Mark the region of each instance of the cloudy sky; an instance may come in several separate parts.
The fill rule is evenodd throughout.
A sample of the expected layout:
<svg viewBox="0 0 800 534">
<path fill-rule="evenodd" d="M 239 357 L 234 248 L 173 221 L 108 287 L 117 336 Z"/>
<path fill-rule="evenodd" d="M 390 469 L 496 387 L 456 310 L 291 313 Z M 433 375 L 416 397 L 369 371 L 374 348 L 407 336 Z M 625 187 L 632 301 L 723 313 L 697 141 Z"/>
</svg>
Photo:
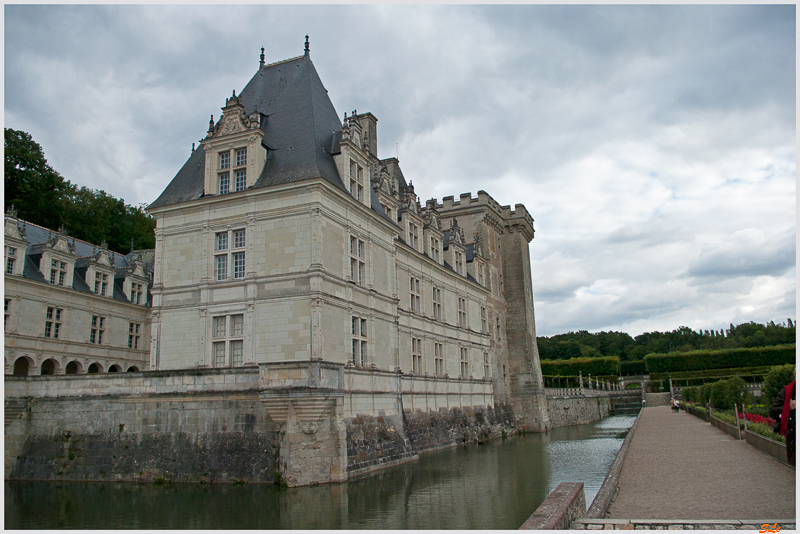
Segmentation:
<svg viewBox="0 0 800 534">
<path fill-rule="evenodd" d="M 717 330 L 736 323 L 796 319 L 796 31 L 794 5 L 764 6 L 426 6 L 5 6 L 5 127 L 26 131 L 42 146 L 50 164 L 72 183 L 103 190 L 132 204 L 152 203 L 179 169 L 233 90 L 240 91 L 257 70 L 262 45 L 268 63 L 302 55 L 305 34 L 310 35 L 311 57 L 338 113 L 370 111 L 379 118 L 379 157 L 397 156 L 422 200 L 485 190 L 502 204 L 523 203 L 535 218 L 536 236 L 530 247 L 538 334 L 547 336 L 581 329 L 626 331 L 632 335 L 684 326 Z"/>
</svg>

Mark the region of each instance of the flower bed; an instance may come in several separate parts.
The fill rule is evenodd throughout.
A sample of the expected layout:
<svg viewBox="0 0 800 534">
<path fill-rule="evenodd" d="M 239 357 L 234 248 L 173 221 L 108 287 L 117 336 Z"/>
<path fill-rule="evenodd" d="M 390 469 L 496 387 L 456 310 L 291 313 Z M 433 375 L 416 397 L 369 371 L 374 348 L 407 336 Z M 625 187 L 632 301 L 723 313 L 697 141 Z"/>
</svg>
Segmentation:
<svg viewBox="0 0 800 534">
<path fill-rule="evenodd" d="M 750 422 L 762 424 L 772 428 L 775 423 L 773 419 L 754 414 L 746 413 L 748 422 Z M 743 419 L 745 414 L 739 413 L 738 415 L 739 419 Z"/>
</svg>

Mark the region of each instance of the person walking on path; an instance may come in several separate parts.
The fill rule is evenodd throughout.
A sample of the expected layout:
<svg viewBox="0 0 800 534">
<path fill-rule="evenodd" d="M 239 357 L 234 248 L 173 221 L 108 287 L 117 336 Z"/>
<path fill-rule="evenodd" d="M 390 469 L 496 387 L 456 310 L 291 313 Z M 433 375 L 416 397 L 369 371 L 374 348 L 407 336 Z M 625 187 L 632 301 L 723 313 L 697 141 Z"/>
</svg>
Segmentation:
<svg viewBox="0 0 800 534">
<path fill-rule="evenodd" d="M 796 402 L 795 395 L 795 381 L 792 381 L 789 385 L 785 386 L 779 393 L 770 409 L 770 417 L 776 420 L 780 420 L 780 429 L 779 433 L 786 438 L 787 461 L 791 466 L 796 466 L 796 439 L 795 428 L 796 430 L 795 415 Z"/>
</svg>

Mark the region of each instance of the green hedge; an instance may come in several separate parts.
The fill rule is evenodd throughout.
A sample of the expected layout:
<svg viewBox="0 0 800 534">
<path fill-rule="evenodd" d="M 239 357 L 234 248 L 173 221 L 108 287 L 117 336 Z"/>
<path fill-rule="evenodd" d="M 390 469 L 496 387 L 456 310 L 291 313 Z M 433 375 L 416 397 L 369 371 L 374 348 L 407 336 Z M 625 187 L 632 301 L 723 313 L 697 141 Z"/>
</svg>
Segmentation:
<svg viewBox="0 0 800 534">
<path fill-rule="evenodd" d="M 687 371 L 709 369 L 778 365 L 795 362 L 795 356 L 796 344 L 766 347 L 731 349 L 716 351 L 695 351 L 684 353 L 658 354 L 648 354 L 644 359 L 648 373 Z"/>
<path fill-rule="evenodd" d="M 620 373 L 623 375 L 641 375 L 646 374 L 646 366 L 644 360 L 637 360 L 639 361 L 620 362 Z"/>
<path fill-rule="evenodd" d="M 619 376 L 620 368 L 620 362 L 618 357 L 586 358 L 574 358 L 567 360 L 541 360 L 542 375 L 553 376 L 576 376 L 581 373 L 585 379 L 590 375 L 597 377 L 604 375 Z"/>
</svg>

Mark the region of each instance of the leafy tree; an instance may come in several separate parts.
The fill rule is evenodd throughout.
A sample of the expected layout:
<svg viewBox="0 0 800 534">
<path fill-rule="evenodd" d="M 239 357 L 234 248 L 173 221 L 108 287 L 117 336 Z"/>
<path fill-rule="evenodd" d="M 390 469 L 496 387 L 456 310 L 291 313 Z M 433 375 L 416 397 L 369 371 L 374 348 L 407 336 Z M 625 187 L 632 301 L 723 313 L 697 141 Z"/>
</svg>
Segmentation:
<svg viewBox="0 0 800 534">
<path fill-rule="evenodd" d="M 795 365 L 789 364 L 772 367 L 764 380 L 762 391 L 762 403 L 767 407 L 771 406 L 781 389 L 790 383 L 795 379 Z"/>
<path fill-rule="evenodd" d="M 48 164 L 40 145 L 34 141 L 28 133 L 6 128 L 4 140 L 5 152 L 5 164 L 4 185 L 5 189 L 4 210 L 8 210 L 9 206 L 14 205 L 20 218 L 45 227 L 57 230 L 61 224 L 64 207 L 63 197 L 69 194 L 73 186 L 65 180 Z"/>
</svg>

